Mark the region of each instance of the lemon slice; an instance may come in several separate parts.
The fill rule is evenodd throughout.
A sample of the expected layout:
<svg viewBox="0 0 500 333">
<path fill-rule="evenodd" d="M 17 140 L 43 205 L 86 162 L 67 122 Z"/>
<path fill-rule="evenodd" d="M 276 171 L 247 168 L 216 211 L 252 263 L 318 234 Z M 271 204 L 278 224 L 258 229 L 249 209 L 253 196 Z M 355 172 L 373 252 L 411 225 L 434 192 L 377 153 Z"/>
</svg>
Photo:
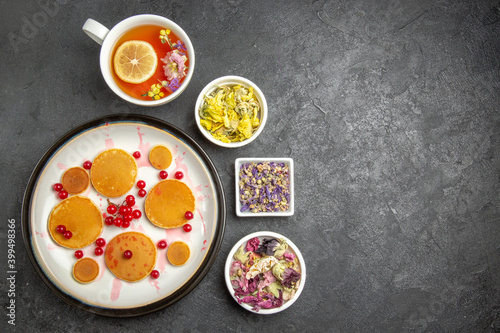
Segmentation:
<svg viewBox="0 0 500 333">
<path fill-rule="evenodd" d="M 143 83 L 152 77 L 156 70 L 158 62 L 157 56 L 153 47 L 150 43 L 143 41 L 134 40 L 125 42 L 118 47 L 114 57 L 114 68 L 115 72 L 119 78 L 126 82 L 136 84 Z"/>
</svg>

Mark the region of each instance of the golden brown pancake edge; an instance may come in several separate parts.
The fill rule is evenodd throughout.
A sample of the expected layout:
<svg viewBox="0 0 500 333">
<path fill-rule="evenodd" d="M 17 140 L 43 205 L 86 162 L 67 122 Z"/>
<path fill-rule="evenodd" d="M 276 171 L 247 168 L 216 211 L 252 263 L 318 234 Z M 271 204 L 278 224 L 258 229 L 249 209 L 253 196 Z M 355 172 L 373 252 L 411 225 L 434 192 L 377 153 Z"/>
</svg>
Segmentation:
<svg viewBox="0 0 500 333">
<path fill-rule="evenodd" d="M 117 148 L 113 148 L 102 151 L 93 161 L 90 173 L 90 178 L 93 186 L 99 193 L 107 197 L 112 198 L 120 197 L 129 191 L 135 183 L 138 173 L 138 167 L 134 157 L 125 150 Z"/>
<path fill-rule="evenodd" d="M 61 246 L 72 249 L 80 249 L 91 244 L 99 237 L 103 230 L 103 221 L 101 212 L 95 203 L 89 198 L 79 195 L 75 195 L 67 198 L 56 204 L 49 215 L 47 225 L 48 231 L 55 243 Z M 57 225 L 64 225 L 66 229 L 72 232 L 73 236 L 69 239 L 64 238 L 64 236 L 56 231 Z M 80 211 L 83 206 L 87 212 Z"/>
<path fill-rule="evenodd" d="M 90 183 L 90 177 L 86 170 L 80 167 L 73 167 L 66 170 L 63 174 L 61 178 L 61 182 L 65 190 L 70 194 L 79 194 L 85 191 L 88 187 Z"/>
<path fill-rule="evenodd" d="M 149 220 L 156 226 L 166 229 L 181 227 L 189 221 L 185 218 L 184 214 L 188 211 L 194 212 L 195 206 L 195 198 L 190 188 L 184 183 L 178 180 L 172 179 L 168 179 L 158 182 L 148 193 L 145 202 L 145 213 Z"/>
<path fill-rule="evenodd" d="M 141 280 L 148 276 L 154 268 L 156 264 L 157 250 L 155 245 L 149 236 L 143 233 L 134 231 L 130 231 L 119 234 L 109 241 L 104 254 L 107 267 L 116 277 L 129 282 L 136 282 Z M 122 254 L 127 250 L 132 251 L 132 258 L 126 259 Z"/>
<path fill-rule="evenodd" d="M 94 259 L 87 257 L 79 259 L 74 265 L 73 268 L 73 276 L 78 282 L 83 283 L 89 283 L 95 280 L 99 274 L 100 269 L 98 263 Z M 94 272 L 90 272 L 88 271 L 94 269 Z M 87 277 L 88 276 L 92 277 L 89 280 Z M 87 278 L 85 281 L 84 278 Z"/>
</svg>

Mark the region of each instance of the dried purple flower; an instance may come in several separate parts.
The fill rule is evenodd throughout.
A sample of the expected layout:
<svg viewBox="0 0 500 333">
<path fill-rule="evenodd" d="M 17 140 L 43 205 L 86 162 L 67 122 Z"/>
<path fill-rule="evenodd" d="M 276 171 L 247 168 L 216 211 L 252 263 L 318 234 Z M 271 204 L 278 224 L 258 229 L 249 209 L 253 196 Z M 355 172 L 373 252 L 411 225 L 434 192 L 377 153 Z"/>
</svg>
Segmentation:
<svg viewBox="0 0 500 333">
<path fill-rule="evenodd" d="M 274 253 L 275 248 L 279 245 L 280 245 L 280 243 L 277 239 L 273 238 L 269 239 L 264 238 L 262 243 L 259 247 L 255 252 L 260 253 L 262 253 L 268 256 L 272 256 Z"/>
<path fill-rule="evenodd" d="M 255 252 L 258 248 L 260 244 L 260 241 L 258 237 L 255 237 L 251 239 L 247 242 L 246 249 L 246 251 L 251 251 Z"/>
<path fill-rule="evenodd" d="M 291 288 L 293 283 L 297 282 L 300 279 L 301 275 L 300 273 L 291 268 L 286 268 L 283 274 L 283 276 L 282 285 L 286 287 Z"/>
<path fill-rule="evenodd" d="M 238 298 L 238 303 L 246 303 L 254 307 L 251 309 L 257 312 L 261 309 L 267 309 L 276 308 L 282 306 L 283 301 L 282 293 L 280 289 L 278 298 L 273 295 L 274 294 L 268 293 L 264 293 L 262 294 L 258 293 L 254 296 L 250 295 Z"/>
<path fill-rule="evenodd" d="M 272 162 L 253 163 L 245 163 L 240 166 L 239 179 L 239 199 L 242 206 L 241 211 L 250 211 L 254 213 L 270 211 L 272 212 L 289 210 L 290 201 L 290 179 L 288 166 L 283 163 L 276 163 Z"/>
</svg>

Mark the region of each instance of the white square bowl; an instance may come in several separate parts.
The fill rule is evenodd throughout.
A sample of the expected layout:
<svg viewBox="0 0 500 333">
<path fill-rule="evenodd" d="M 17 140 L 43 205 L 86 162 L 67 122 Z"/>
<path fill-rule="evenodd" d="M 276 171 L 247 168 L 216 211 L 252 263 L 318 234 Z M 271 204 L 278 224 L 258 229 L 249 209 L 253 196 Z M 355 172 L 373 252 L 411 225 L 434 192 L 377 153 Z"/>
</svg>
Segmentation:
<svg viewBox="0 0 500 333">
<path fill-rule="evenodd" d="M 292 158 L 280 158 L 268 157 L 260 158 L 254 157 L 256 158 L 237 158 L 235 161 L 235 187 L 236 209 L 236 215 L 242 217 L 250 217 L 273 216 L 292 216 L 294 213 L 294 167 Z M 252 162 L 257 163 L 268 162 L 283 163 L 288 166 L 289 170 L 290 190 L 290 194 L 289 209 L 285 211 L 279 212 L 260 212 L 254 213 L 250 211 L 241 211 L 242 206 L 240 200 L 240 188 L 239 190 L 240 171 L 241 165 Z"/>
</svg>

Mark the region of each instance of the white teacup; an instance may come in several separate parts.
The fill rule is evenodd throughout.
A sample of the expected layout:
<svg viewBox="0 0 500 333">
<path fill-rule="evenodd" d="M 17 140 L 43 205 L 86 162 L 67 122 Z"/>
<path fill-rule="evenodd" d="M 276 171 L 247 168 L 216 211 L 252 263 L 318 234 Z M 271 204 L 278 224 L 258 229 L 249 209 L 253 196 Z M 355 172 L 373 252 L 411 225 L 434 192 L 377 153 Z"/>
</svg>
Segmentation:
<svg viewBox="0 0 500 333">
<path fill-rule="evenodd" d="M 182 28 L 172 21 L 164 17 L 156 15 L 144 14 L 130 17 L 120 22 L 110 30 L 98 22 L 89 18 L 82 27 L 83 31 L 101 46 L 100 57 L 100 66 L 103 77 L 108 85 L 118 96 L 127 101 L 134 104 L 144 106 L 156 106 L 165 104 L 177 98 L 186 88 L 192 77 L 195 65 L 195 53 L 191 42 L 188 36 Z M 187 50 L 189 61 L 189 66 L 187 74 L 179 88 L 171 94 L 161 99 L 148 101 L 135 98 L 124 92 L 116 83 L 112 73 L 112 54 L 116 43 L 123 34 L 133 28 L 145 25 L 157 25 L 169 29 L 179 37 L 184 43 Z"/>
</svg>

